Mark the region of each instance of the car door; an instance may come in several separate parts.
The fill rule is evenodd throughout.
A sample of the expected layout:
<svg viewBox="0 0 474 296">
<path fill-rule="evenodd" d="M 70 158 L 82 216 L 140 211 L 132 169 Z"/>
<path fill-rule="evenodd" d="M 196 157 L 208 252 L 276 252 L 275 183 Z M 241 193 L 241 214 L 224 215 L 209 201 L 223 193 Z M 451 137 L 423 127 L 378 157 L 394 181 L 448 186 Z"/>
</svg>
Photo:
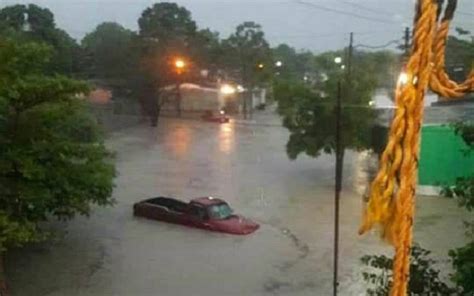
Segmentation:
<svg viewBox="0 0 474 296">
<path fill-rule="evenodd" d="M 211 225 L 209 223 L 209 217 L 206 208 L 198 204 L 193 203 L 190 205 L 189 216 L 189 221 L 191 225 L 192 226 L 205 229 L 211 229 Z"/>
</svg>

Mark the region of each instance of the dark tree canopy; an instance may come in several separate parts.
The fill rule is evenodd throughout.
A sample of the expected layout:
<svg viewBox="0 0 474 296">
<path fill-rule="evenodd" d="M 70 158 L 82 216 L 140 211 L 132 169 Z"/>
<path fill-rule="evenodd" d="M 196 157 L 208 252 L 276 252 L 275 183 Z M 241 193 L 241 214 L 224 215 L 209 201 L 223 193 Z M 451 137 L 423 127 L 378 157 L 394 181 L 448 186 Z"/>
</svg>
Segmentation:
<svg viewBox="0 0 474 296">
<path fill-rule="evenodd" d="M 138 46 L 133 43 L 138 40 L 133 32 L 116 23 L 110 22 L 99 24 L 94 31 L 86 35 L 82 40 L 81 45 L 86 54 L 92 59 L 85 70 L 93 76 L 102 78 L 121 77 L 126 78 L 132 74 L 137 66 L 137 54 Z"/>
<path fill-rule="evenodd" d="M 75 40 L 72 38 L 63 30 L 56 28 L 53 14 L 49 9 L 40 7 L 34 4 L 24 5 L 20 4 L 6 7 L 0 10 L 0 33 L 4 36 L 9 36 L 18 40 L 22 40 L 39 42 L 43 42 L 51 46 L 53 50 L 47 69 L 48 72 L 67 74 L 71 74 L 78 71 L 78 64 L 79 48 Z"/>
<path fill-rule="evenodd" d="M 186 8 L 181 7 L 174 3 L 163 2 L 155 4 L 151 7 L 144 10 L 138 21 L 139 27 L 139 33 L 141 37 L 155 44 L 160 47 L 172 46 L 179 50 L 188 46 L 191 38 L 195 33 L 197 28 L 195 23 L 192 19 L 191 14 Z"/>
<path fill-rule="evenodd" d="M 301 80 L 295 81 L 280 79 L 275 82 L 274 88 L 275 98 L 278 103 L 278 112 L 282 117 L 284 126 L 290 130 L 290 137 L 287 144 L 287 154 L 293 160 L 301 153 L 305 153 L 310 156 L 315 157 L 319 156 L 321 152 L 333 153 L 335 148 L 335 108 L 338 86 L 338 82 L 342 81 L 342 142 L 344 148 L 357 149 L 371 149 L 371 129 L 374 124 L 375 114 L 369 103 L 377 85 L 377 79 L 374 70 L 376 66 L 367 58 L 362 53 L 358 53 L 359 58 L 354 58 L 354 65 L 350 87 L 350 91 L 348 91 L 346 72 L 341 69 L 341 65 L 335 64 L 334 60 L 336 56 L 344 56 L 342 52 L 328 52 L 315 57 L 315 68 L 318 69 L 311 82 Z"/>
<path fill-rule="evenodd" d="M 43 44 L 31 43 L 20 43 L 10 40 L 0 39 L 0 126 L 0 212 L 0 254 L 11 246 L 15 246 L 43 238 L 37 224 L 55 216 L 60 219 L 70 219 L 77 213 L 85 215 L 89 214 L 92 204 L 106 205 L 111 203 L 112 181 L 114 174 L 114 166 L 108 161 L 109 153 L 104 146 L 95 121 L 82 105 L 76 95 L 87 93 L 87 87 L 84 83 L 60 76 L 44 76 L 46 66 L 51 53 L 51 48 Z"/>
<path fill-rule="evenodd" d="M 261 26 L 253 22 L 245 22 L 237 26 L 236 31 L 223 41 L 223 49 L 225 52 L 223 58 L 223 65 L 227 65 L 227 69 L 237 71 L 243 84 L 250 86 L 259 84 L 269 79 L 273 69 L 273 62 L 272 53 Z"/>
</svg>

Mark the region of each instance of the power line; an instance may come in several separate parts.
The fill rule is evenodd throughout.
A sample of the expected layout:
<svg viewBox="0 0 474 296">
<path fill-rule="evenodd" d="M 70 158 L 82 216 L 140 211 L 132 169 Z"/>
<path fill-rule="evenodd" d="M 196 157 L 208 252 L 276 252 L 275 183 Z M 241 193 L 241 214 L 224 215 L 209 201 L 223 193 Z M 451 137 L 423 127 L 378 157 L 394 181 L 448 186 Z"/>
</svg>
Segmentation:
<svg viewBox="0 0 474 296">
<path fill-rule="evenodd" d="M 332 8 L 313 3 L 300 0 L 295 0 L 295 3 L 305 5 L 316 9 L 343 15 L 351 16 L 352 17 L 362 19 L 369 21 L 380 23 L 394 25 L 392 24 L 397 24 L 397 23 L 393 21 L 389 21 L 382 19 L 370 17 L 350 12 L 342 10 Z"/>
<path fill-rule="evenodd" d="M 393 16 L 393 13 L 376 9 L 371 8 L 360 4 L 344 0 L 338 0 L 341 2 L 351 6 L 356 7 L 361 10 L 363 10 L 374 13 L 378 14 L 382 14 L 386 15 Z"/>
<path fill-rule="evenodd" d="M 474 13 L 461 12 L 457 12 L 457 14 L 461 15 L 470 16 L 474 16 Z"/>
<path fill-rule="evenodd" d="M 370 45 L 358 44 L 354 46 L 356 47 L 360 47 L 373 49 L 377 49 L 386 48 L 390 46 L 391 45 L 395 44 L 400 45 L 400 40 L 396 39 L 398 40 L 392 40 L 382 45 L 374 46 Z"/>
</svg>

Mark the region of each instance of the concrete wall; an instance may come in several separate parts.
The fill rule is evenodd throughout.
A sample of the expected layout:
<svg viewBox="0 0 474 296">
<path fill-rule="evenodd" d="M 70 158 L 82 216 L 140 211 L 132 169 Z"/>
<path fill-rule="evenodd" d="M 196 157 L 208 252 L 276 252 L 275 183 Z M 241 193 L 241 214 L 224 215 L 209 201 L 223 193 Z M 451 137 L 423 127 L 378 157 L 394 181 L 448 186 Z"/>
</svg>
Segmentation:
<svg viewBox="0 0 474 296">
<path fill-rule="evenodd" d="M 463 121 L 474 120 L 474 105 L 453 105 L 449 106 L 443 106 L 425 107 L 423 125 L 432 125 L 447 124 L 459 121 Z M 395 109 L 392 108 L 388 109 L 378 109 L 377 111 L 379 115 L 378 119 L 378 123 L 385 126 L 389 125 L 393 116 Z"/>
</svg>

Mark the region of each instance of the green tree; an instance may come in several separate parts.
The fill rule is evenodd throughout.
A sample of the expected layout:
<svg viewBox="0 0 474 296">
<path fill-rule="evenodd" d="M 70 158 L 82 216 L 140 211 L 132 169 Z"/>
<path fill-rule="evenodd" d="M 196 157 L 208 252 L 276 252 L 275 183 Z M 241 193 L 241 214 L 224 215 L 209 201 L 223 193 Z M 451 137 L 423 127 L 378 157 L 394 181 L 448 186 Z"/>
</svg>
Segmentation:
<svg viewBox="0 0 474 296">
<path fill-rule="evenodd" d="M 410 277 L 407 289 L 407 295 L 413 296 L 420 295 L 440 296 L 457 295 L 458 290 L 450 287 L 442 279 L 439 275 L 440 271 L 433 268 L 437 261 L 429 257 L 431 252 L 422 248 L 415 244 L 411 250 L 410 265 Z M 362 274 L 364 281 L 368 284 L 367 295 L 374 296 L 384 296 L 389 295 L 390 289 L 393 283 L 393 278 L 392 269 L 394 260 L 383 255 L 366 255 L 361 258 L 361 262 L 367 267 L 363 270 Z"/>
<path fill-rule="evenodd" d="M 71 74 L 77 72 L 78 68 L 77 60 L 79 51 L 79 48 L 75 40 L 70 37 L 66 32 L 56 27 L 53 14 L 49 9 L 43 8 L 33 4 L 25 5 L 18 4 L 6 7 L 0 10 L 0 33 L 4 36 L 8 36 L 17 40 L 43 42 L 51 46 L 53 50 L 51 58 L 46 69 L 50 72 L 65 74 Z"/>
<path fill-rule="evenodd" d="M 245 86 L 250 87 L 257 86 L 269 80 L 273 67 L 272 53 L 261 26 L 253 22 L 244 22 L 236 27 L 236 31 L 223 41 L 223 46 L 226 53 L 221 59 L 225 59 L 222 64 L 227 64 L 228 67 L 239 72 L 239 78 Z"/>
<path fill-rule="evenodd" d="M 224 53 L 221 57 L 221 65 L 232 79 L 238 80 L 247 90 L 243 96 L 243 110 L 245 117 L 251 111 L 250 100 L 252 91 L 256 87 L 262 86 L 271 79 L 273 71 L 273 61 L 271 49 L 265 37 L 261 26 L 253 22 L 244 22 L 236 27 L 236 31 L 232 34 L 227 39 L 223 40 L 222 45 Z"/>
<path fill-rule="evenodd" d="M 474 221 L 464 221 L 467 230 L 466 234 L 470 242 L 462 247 L 450 250 L 449 255 L 451 258 L 455 272 L 452 276 L 452 279 L 457 286 L 461 288 L 462 292 L 460 295 L 472 295 L 474 292 Z M 451 198 L 456 198 L 460 207 L 466 209 L 471 212 L 474 211 L 474 168 L 471 175 L 458 178 L 454 186 L 446 187 L 443 191 L 444 195 Z M 474 153 L 474 123 L 466 122 L 462 123 L 458 123 L 454 125 L 455 131 L 464 141 L 468 147 L 465 152 L 467 154 Z"/>
<path fill-rule="evenodd" d="M 45 235 L 38 226 L 40 222 L 48 221 L 52 216 L 61 219 L 71 219 L 75 214 L 88 215 L 93 204 L 108 205 L 112 203 L 111 195 L 113 186 L 114 166 L 109 160 L 110 153 L 105 148 L 95 122 L 77 97 L 87 91 L 87 86 L 83 83 L 57 75 L 48 77 L 44 75 L 52 50 L 46 45 L 35 43 L 20 43 L 0 38 L 0 235 L 0 259 L 9 248 L 44 239 Z M 6 296 L 5 278 L 0 265 L 0 286 Z"/>
<path fill-rule="evenodd" d="M 168 85 L 177 83 L 182 80 L 185 73 L 178 75 L 174 66 L 174 60 L 178 57 L 182 57 L 187 60 L 186 72 L 190 71 L 191 63 L 190 58 L 192 50 L 192 42 L 196 35 L 196 25 L 191 17 L 191 13 L 185 8 L 173 3 L 162 2 L 155 4 L 151 7 L 144 10 L 138 21 L 139 27 L 139 35 L 141 47 L 140 68 L 143 75 L 136 84 L 138 96 L 142 106 L 150 117 L 153 125 L 156 125 L 162 104 L 168 99 L 167 95 L 163 93 L 163 87 Z"/>
<path fill-rule="evenodd" d="M 318 78 L 313 86 L 302 82 L 294 82 L 282 80 L 275 81 L 274 90 L 275 98 L 278 103 L 278 111 L 283 119 L 283 124 L 291 133 L 286 147 L 289 158 L 294 159 L 301 153 L 305 153 L 310 156 L 315 157 L 319 156 L 321 152 L 333 153 L 335 149 L 335 127 L 336 117 L 334 112 L 339 82 L 343 82 L 342 115 L 342 148 L 358 149 L 370 148 L 370 135 L 367 131 L 372 127 L 375 116 L 374 111 L 369 105 L 377 84 L 376 73 L 371 70 L 376 67 L 363 57 L 355 58 L 351 77 L 350 92 L 347 91 L 346 72 L 341 70 L 341 66 L 334 62 L 335 56 L 343 56 L 341 52 L 328 52 L 315 57 L 315 63 L 319 73 Z"/>
<path fill-rule="evenodd" d="M 212 74 L 216 74 L 217 70 L 219 70 L 221 66 L 220 67 L 221 58 L 225 53 L 221 45 L 218 32 L 214 32 L 209 29 L 202 29 L 197 31 L 192 39 L 192 44 L 190 56 L 197 68 L 209 70 Z"/>
<path fill-rule="evenodd" d="M 86 71 L 93 74 L 93 76 L 101 78 L 128 78 L 134 71 L 137 66 L 137 49 L 134 45 L 136 38 L 135 34 L 131 31 L 114 22 L 106 22 L 97 26 L 95 30 L 84 37 L 81 43 L 83 49 L 92 59 Z"/>
<path fill-rule="evenodd" d="M 446 67 L 448 72 L 453 79 L 459 82 L 464 81 L 471 68 L 474 67 L 474 36 L 470 35 L 470 32 L 461 28 L 456 28 L 458 36 L 449 35 L 446 47 Z M 464 39 L 465 36 L 470 39 Z"/>
<path fill-rule="evenodd" d="M 277 71 L 279 79 L 292 80 L 297 80 L 301 81 L 305 76 L 313 78 L 317 72 L 315 65 L 314 55 L 310 52 L 298 52 L 293 48 L 285 44 L 281 44 L 273 49 L 273 54 L 275 61 L 281 61 L 281 67 L 276 67 L 275 71 Z"/>
</svg>

